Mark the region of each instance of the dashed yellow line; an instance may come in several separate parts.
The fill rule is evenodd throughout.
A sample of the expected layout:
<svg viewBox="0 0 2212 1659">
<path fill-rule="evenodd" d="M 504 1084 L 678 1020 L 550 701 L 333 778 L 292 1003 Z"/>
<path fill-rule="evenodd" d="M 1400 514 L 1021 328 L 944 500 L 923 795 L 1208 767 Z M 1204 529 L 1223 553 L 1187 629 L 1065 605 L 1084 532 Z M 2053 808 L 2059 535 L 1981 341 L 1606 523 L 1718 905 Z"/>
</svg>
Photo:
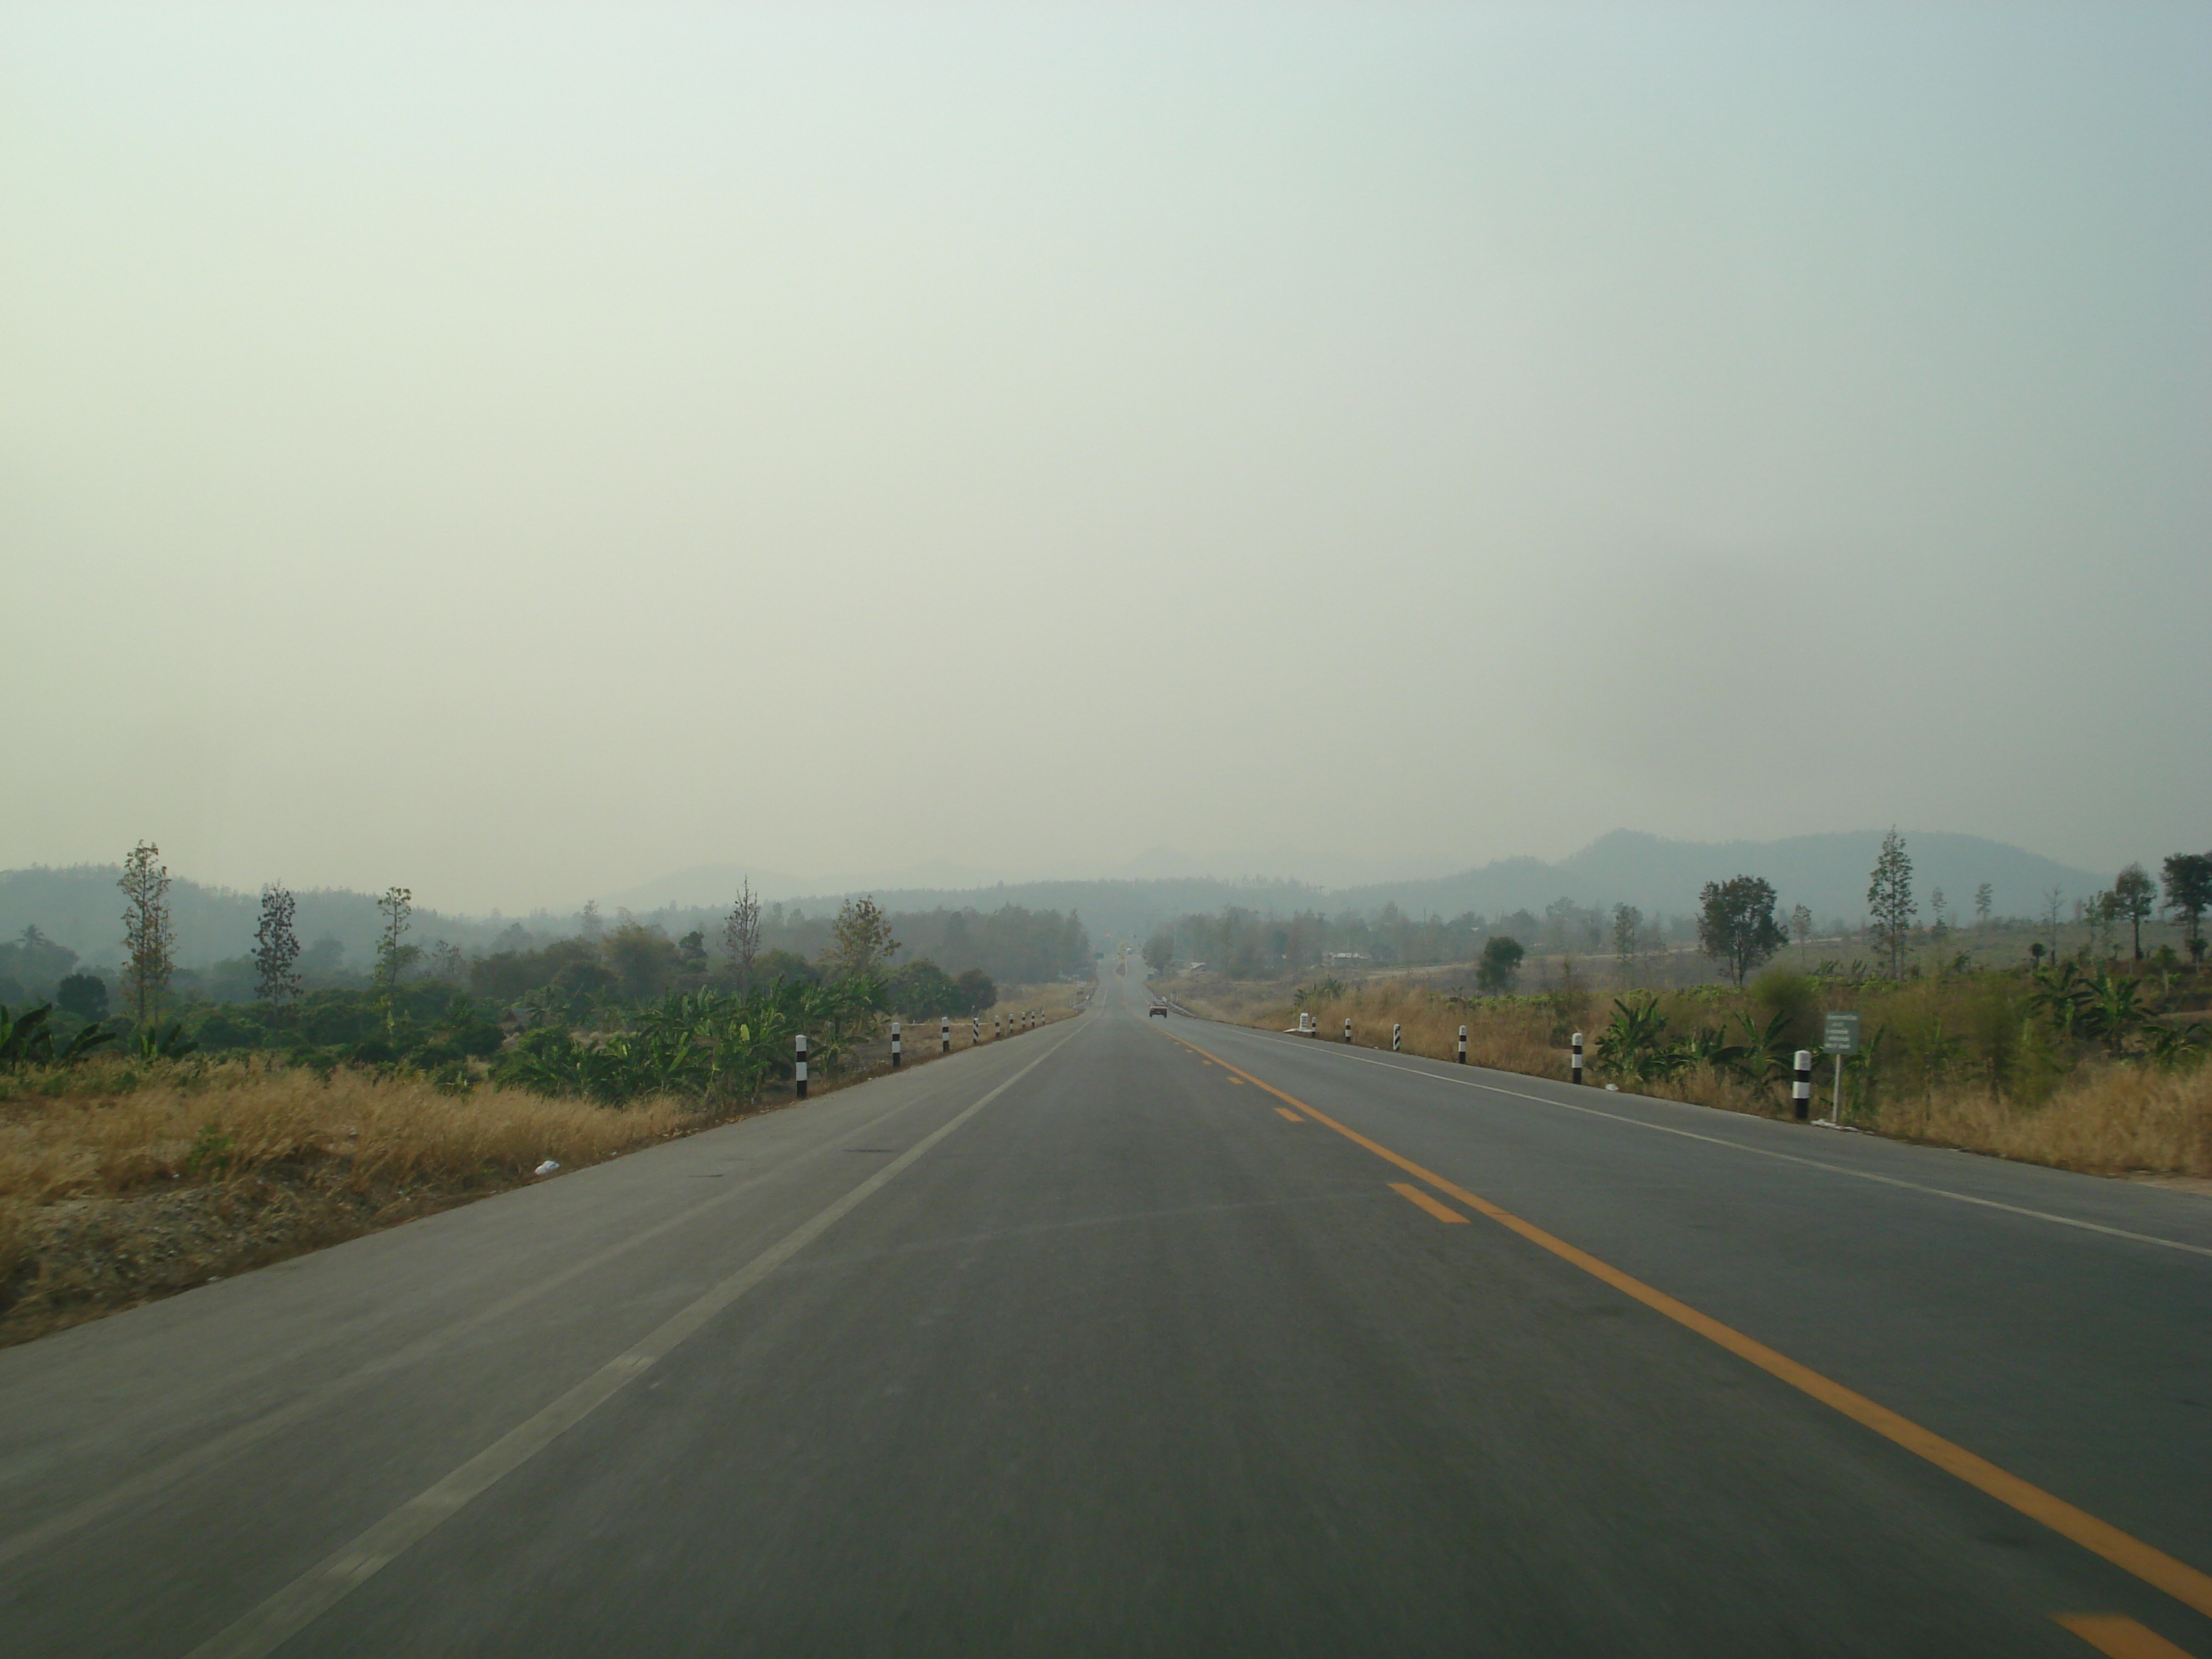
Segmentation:
<svg viewBox="0 0 2212 1659">
<path fill-rule="evenodd" d="M 1426 1184 L 1729 1352 L 2202 1613 L 2212 1618 L 2212 1576 L 2179 1560 L 1781 1353 L 1467 1190 L 1258 1078 L 1177 1036 L 1179 1042 Z M 2117 1659 L 2148 1659 L 2179 1651 L 2169 1645 L 2112 1651 Z M 2068 1615 L 2091 1621 L 2091 1627 L 2108 1636 L 2118 1628 L 2109 1615 Z M 2062 1618 L 2067 1628 L 2095 1642 L 2084 1630 Z M 2164 1639 L 2144 1629 L 2142 1636 L 2161 1644 Z"/>
<path fill-rule="evenodd" d="M 1285 1107 L 1279 1106 L 1274 1109 L 1279 1115 L 1290 1121 L 1297 1122 L 1304 1121 L 1298 1114 Z"/>
<path fill-rule="evenodd" d="M 1391 1188 L 1438 1220 L 1449 1223 L 1467 1224 L 1468 1218 L 1447 1206 L 1418 1188 L 1407 1183 L 1390 1183 Z"/>
<path fill-rule="evenodd" d="M 2125 1615 L 2057 1614 L 2057 1622 L 2112 1659 L 2191 1659 L 2185 1650 Z"/>
</svg>

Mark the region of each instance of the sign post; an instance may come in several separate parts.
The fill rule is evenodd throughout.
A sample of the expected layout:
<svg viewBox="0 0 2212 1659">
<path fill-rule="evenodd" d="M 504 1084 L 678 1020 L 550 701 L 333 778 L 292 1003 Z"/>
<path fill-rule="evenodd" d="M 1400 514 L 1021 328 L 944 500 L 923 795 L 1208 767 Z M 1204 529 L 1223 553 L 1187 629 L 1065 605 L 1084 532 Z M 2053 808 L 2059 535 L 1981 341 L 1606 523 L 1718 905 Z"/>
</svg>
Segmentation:
<svg viewBox="0 0 2212 1659">
<path fill-rule="evenodd" d="M 1832 1113 L 1826 1127 L 1841 1129 L 1841 1073 L 1844 1059 L 1860 1052 L 1861 1016 L 1856 1012 L 1831 1012 L 1825 1017 L 1823 1048 L 1835 1058 L 1832 1095 Z"/>
</svg>

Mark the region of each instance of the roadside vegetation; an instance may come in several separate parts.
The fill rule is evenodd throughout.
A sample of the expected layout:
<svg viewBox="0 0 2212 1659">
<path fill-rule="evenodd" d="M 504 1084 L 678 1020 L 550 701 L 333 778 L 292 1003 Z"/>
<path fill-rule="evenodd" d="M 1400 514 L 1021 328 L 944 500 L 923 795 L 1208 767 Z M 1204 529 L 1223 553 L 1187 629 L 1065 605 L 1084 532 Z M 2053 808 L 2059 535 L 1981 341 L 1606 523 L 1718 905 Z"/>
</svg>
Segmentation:
<svg viewBox="0 0 2212 1659">
<path fill-rule="evenodd" d="M 860 897 L 831 918 L 816 957 L 766 946 L 763 906 L 742 890 L 711 943 L 702 928 L 678 939 L 630 918 L 473 956 L 410 939 L 411 895 L 395 886 L 379 902 L 383 927 L 370 972 L 310 986 L 287 890 L 264 889 L 248 1001 L 177 995 L 165 870 L 151 844 L 141 844 L 124 870 L 125 964 L 118 974 L 91 974 L 34 929 L 0 951 L 0 971 L 48 989 L 39 1000 L 0 1005 L 0 1342 L 13 1340 L 790 1101 L 796 1036 L 805 1034 L 814 1086 L 830 1089 L 888 1067 L 890 1021 L 906 1021 L 905 1064 L 938 1058 L 939 1018 L 956 1020 L 955 1048 L 1073 1013 L 1093 963 L 1079 921 L 1048 913 L 921 918 L 939 940 L 983 938 L 1006 959 L 1052 967 L 1047 984 L 1002 985 L 979 964 L 949 971 L 901 944 L 903 921 Z"/>
<path fill-rule="evenodd" d="M 2212 907 L 2212 857 L 2179 854 L 2166 861 L 2165 908 L 2178 939 L 2144 947 L 2158 889 L 2136 866 L 2068 930 L 2054 901 L 2046 917 L 2010 925 L 1978 915 L 1980 950 L 1968 950 L 1936 894 L 1933 920 L 1920 922 L 1906 848 L 1893 834 L 1870 877 L 1869 927 L 1815 956 L 1807 919 L 1778 917 L 1772 887 L 1753 876 L 1709 884 L 1697 920 L 1703 982 L 1686 983 L 1680 958 L 1658 965 L 1636 942 L 1632 910 L 1613 957 L 1530 957 L 1510 935 L 1491 933 L 1463 964 L 1388 973 L 1344 963 L 1244 979 L 1185 968 L 1158 981 L 1195 1012 L 1276 1030 L 1312 1014 L 1324 1039 L 1340 1039 L 1347 1017 L 1358 1042 L 1389 1048 L 1395 1024 L 1407 1051 L 1450 1060 L 1464 1024 L 1471 1064 L 1565 1079 L 1571 1040 L 1583 1033 L 1589 1079 L 1630 1091 L 1728 1109 L 1787 1116 L 1796 1052 L 1813 1054 L 1819 1115 L 1828 1113 L 1834 1069 L 1821 1043 L 1827 1013 L 1859 1014 L 1861 1051 L 1843 1061 L 1844 1122 L 1856 1129 L 2093 1172 L 2212 1177 L 2212 977 L 2204 973 L 2203 913 Z"/>
</svg>

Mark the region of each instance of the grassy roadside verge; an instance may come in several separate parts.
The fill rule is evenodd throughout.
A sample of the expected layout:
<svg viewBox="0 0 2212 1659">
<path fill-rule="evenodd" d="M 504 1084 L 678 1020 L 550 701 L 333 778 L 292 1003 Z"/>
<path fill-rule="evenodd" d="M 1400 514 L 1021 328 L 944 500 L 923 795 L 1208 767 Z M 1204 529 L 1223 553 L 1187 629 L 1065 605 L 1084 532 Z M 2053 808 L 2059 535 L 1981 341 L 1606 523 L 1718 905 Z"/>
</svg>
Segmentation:
<svg viewBox="0 0 2212 1659">
<path fill-rule="evenodd" d="M 69 1067 L 0 1073 L 0 1346 L 7 1346 L 531 1182 L 548 1158 L 570 1171 L 665 1140 L 793 1104 L 789 1084 L 775 1085 L 743 1109 L 711 1110 L 678 1097 L 653 1094 L 616 1108 L 483 1082 L 458 1093 L 418 1073 L 340 1067 L 330 1073 L 255 1059 L 136 1063 L 113 1057 Z M 835 1073 L 817 1073 L 810 1095 L 825 1094 L 888 1072 L 890 1045 L 883 1033 L 854 1046 Z M 1077 1012 L 1060 988 L 1035 988 L 1001 1006 L 1038 1009 L 1047 1024 Z M 935 1021 L 908 1024 L 903 1064 L 909 1068 L 939 1057 Z M 954 1054 L 969 1048 L 966 1021 L 956 1022 Z"/>
<path fill-rule="evenodd" d="M 1891 1034 L 1881 1067 L 1860 1065 L 1847 1082 L 1845 1121 L 1860 1131 L 2098 1175 L 2212 1179 L 2212 1064 L 2161 1069 L 2142 1059 L 2060 1052 L 2025 1007 L 1992 1002 L 2002 988 L 1972 988 L 1987 1017 L 1978 1025 L 1973 1003 L 1954 1010 L 1940 988 L 1915 985 L 1858 997 L 1867 1029 Z M 1568 1079 L 1567 1030 L 1583 1029 L 1595 1087 L 1607 1081 L 1596 1041 L 1614 1014 L 1611 1001 L 1565 1005 L 1559 996 L 1491 999 L 1456 1006 L 1434 988 L 1407 980 L 1373 981 L 1343 993 L 1293 1001 L 1287 984 L 1169 981 L 1162 987 L 1200 1016 L 1271 1030 L 1293 1026 L 1299 1009 L 1313 1013 L 1326 1040 L 1340 1040 L 1348 1017 L 1356 1043 L 1388 1049 L 1395 1022 L 1407 1052 L 1450 1060 L 1461 1023 L 1468 1025 L 1469 1063 L 1538 1077 Z M 1775 1119 L 1790 1116 L 1787 1070 L 1756 1081 L 1713 1064 L 1688 1064 L 1671 1077 L 1613 1078 L 1625 1091 Z M 1661 1001 L 1679 1030 L 1698 1021 L 1773 1018 L 1752 994 L 1706 986 Z M 1817 1066 L 1818 1115 L 1826 1112 L 1829 1070 Z M 1816 1048 L 1817 1036 L 1790 1036 L 1787 1041 Z M 1811 1009 L 1811 1032 L 1818 1033 L 1818 1006 Z"/>
</svg>

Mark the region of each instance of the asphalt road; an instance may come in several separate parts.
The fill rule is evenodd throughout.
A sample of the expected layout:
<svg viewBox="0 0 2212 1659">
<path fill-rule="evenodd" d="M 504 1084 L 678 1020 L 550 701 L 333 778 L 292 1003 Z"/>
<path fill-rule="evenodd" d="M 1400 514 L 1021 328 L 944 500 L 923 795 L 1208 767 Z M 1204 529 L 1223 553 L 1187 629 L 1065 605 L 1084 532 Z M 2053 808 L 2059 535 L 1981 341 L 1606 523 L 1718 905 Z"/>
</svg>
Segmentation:
<svg viewBox="0 0 2212 1659">
<path fill-rule="evenodd" d="M 0 1647 L 11 1656 L 774 1655 L 2147 1655 L 2212 1649 L 2212 1204 L 2202 1199 L 1146 1012 L 1140 983 L 1107 976 L 1097 1006 L 1079 1018 L 0 1352 Z"/>
</svg>

